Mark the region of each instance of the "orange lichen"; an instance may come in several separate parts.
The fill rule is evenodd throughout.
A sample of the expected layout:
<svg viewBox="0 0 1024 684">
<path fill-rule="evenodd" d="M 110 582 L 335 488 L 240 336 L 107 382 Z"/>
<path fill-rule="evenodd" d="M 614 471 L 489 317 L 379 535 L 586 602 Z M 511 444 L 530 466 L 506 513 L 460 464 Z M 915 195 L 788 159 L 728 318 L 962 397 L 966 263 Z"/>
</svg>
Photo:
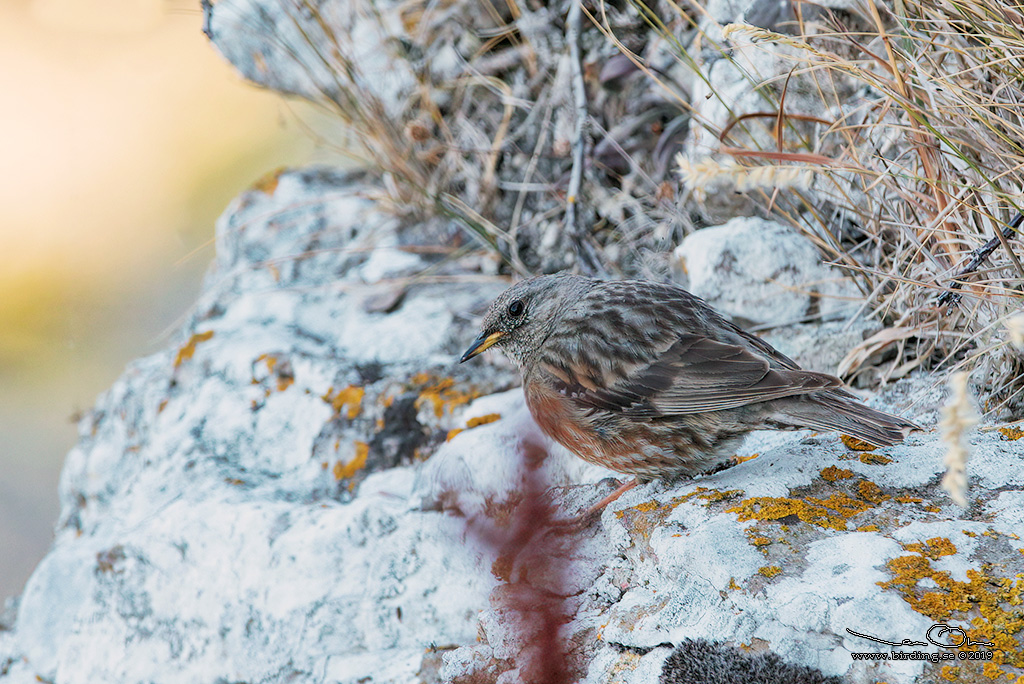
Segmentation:
<svg viewBox="0 0 1024 684">
<path fill-rule="evenodd" d="M 1013 427 L 1005 427 L 999 428 L 999 432 L 1008 440 L 1015 441 L 1024 436 L 1024 429 Z"/>
<path fill-rule="evenodd" d="M 871 451 L 876 448 L 874 445 L 859 439 L 852 437 L 848 435 L 842 434 L 840 438 L 844 445 L 849 449 L 855 451 Z"/>
<path fill-rule="evenodd" d="M 739 521 L 758 520 L 780 520 L 794 515 L 803 522 L 824 528 L 842 531 L 847 530 L 846 520 L 872 507 L 867 503 L 853 499 L 844 494 L 834 494 L 827 499 L 820 499 L 809 497 L 803 500 L 790 498 L 756 497 L 744 500 L 737 506 L 726 510 L 738 515 Z"/>
<path fill-rule="evenodd" d="M 908 544 L 904 547 L 914 555 L 904 555 L 889 560 L 886 565 L 893 578 L 877 584 L 886 589 L 895 589 L 914 610 L 938 622 L 956 619 L 970 622 L 965 631 L 971 640 L 994 643 L 994 658 L 984 669 L 986 676 L 1007 674 L 998 664 L 1007 664 L 1016 667 L 1024 667 L 1024 650 L 1020 647 L 1024 636 L 1024 613 L 1017 607 L 1024 604 L 1024 572 L 1012 577 L 990 576 L 991 566 L 986 564 L 979 569 L 971 568 L 966 571 L 967 581 L 955 580 L 949 573 L 932 568 L 932 561 L 956 553 L 956 547 L 946 538 L 936 537 L 923 542 Z"/>
<path fill-rule="evenodd" d="M 941 677 L 949 681 L 958 681 L 960 672 L 960 667 L 945 665 L 941 668 L 940 675 Z"/>
<path fill-rule="evenodd" d="M 751 460 L 755 459 L 759 457 L 759 453 L 755 453 L 745 457 L 735 456 L 735 461 L 736 465 L 738 465 Z"/>
<path fill-rule="evenodd" d="M 907 495 L 903 495 L 896 497 L 896 501 L 900 503 L 919 503 L 923 502 L 923 499 Z"/>
<path fill-rule="evenodd" d="M 863 525 L 856 528 L 857 531 L 864 532 L 878 532 L 880 528 L 879 528 L 877 524 L 866 524 L 868 525 Z"/>
<path fill-rule="evenodd" d="M 285 172 L 285 168 L 280 168 L 266 174 L 255 182 L 252 189 L 268 195 L 273 195 L 278 185 L 281 175 Z"/>
<path fill-rule="evenodd" d="M 474 428 L 478 426 L 495 422 L 501 418 L 501 414 L 497 413 L 490 413 L 482 416 L 471 418 L 466 422 L 466 428 L 456 428 L 449 430 L 446 436 L 446 441 L 451 441 L 454 437 L 468 429 Z"/>
<path fill-rule="evenodd" d="M 616 517 L 621 519 L 628 514 L 636 512 L 646 513 L 657 512 L 667 515 L 678 505 L 679 501 L 675 499 L 665 503 L 661 503 L 657 501 L 650 501 L 641 503 L 626 509 L 615 511 Z"/>
<path fill-rule="evenodd" d="M 837 468 L 837 467 L 833 465 L 822 470 L 820 474 L 823 479 L 829 482 L 834 482 L 853 477 L 854 473 L 850 470 Z"/>
<path fill-rule="evenodd" d="M 280 391 L 284 391 L 294 383 L 295 379 L 288 364 L 282 364 L 280 371 L 275 373 L 275 369 L 278 367 L 279 359 L 276 355 L 270 354 L 263 354 L 256 358 L 257 362 L 264 362 L 270 374 L 277 374 L 276 390 Z M 258 383 L 254 377 L 253 384 Z M 268 391 L 267 396 L 270 396 Z"/>
<path fill-rule="evenodd" d="M 747 531 L 749 544 L 758 547 L 770 545 L 773 541 L 771 539 L 759 535 L 750 528 Z"/>
<path fill-rule="evenodd" d="M 693 498 L 697 498 L 709 503 L 714 503 L 725 500 L 735 498 L 742 494 L 743 490 L 736 489 L 732 490 L 716 490 L 701 486 L 697 486 L 694 491 L 673 500 L 673 504 L 677 505 Z"/>
<path fill-rule="evenodd" d="M 179 349 L 174 362 L 174 368 L 176 369 L 184 362 L 191 359 L 195 352 L 197 345 L 212 338 L 215 333 L 211 330 L 200 333 L 193 334 L 185 345 Z"/>
<path fill-rule="evenodd" d="M 365 442 L 355 441 L 355 453 L 352 459 L 348 463 L 337 462 L 333 469 L 333 474 L 336 480 L 343 480 L 351 477 L 364 467 L 367 461 L 369 449 L 369 445 Z"/>
<path fill-rule="evenodd" d="M 352 385 L 336 392 L 331 387 L 326 394 L 321 397 L 324 401 L 331 405 L 336 415 L 341 413 L 343 407 L 348 406 L 346 417 L 351 420 L 357 417 L 361 411 L 361 405 L 365 392 L 364 388 Z"/>
<path fill-rule="evenodd" d="M 481 395 L 475 390 L 462 391 L 454 387 L 455 382 L 453 378 L 442 378 L 432 382 L 430 376 L 424 373 L 418 373 L 411 378 L 414 384 L 426 385 L 421 391 L 415 403 L 416 408 L 420 409 L 424 404 L 431 404 L 436 418 L 441 418 L 446 412 L 451 413 L 454 408 L 467 403 Z"/>
<path fill-rule="evenodd" d="M 497 413 L 491 413 L 482 416 L 471 418 L 466 423 L 468 429 L 498 421 L 501 417 L 501 414 Z"/>
<path fill-rule="evenodd" d="M 777 566 L 767 566 L 761 567 L 758 571 L 758 573 L 768 578 L 774 577 L 778 575 L 782 572 L 781 568 Z"/>
<path fill-rule="evenodd" d="M 876 484 L 868 480 L 863 480 L 857 484 L 860 497 L 876 505 L 888 500 L 890 497 L 881 493 L 880 487 Z"/>
<path fill-rule="evenodd" d="M 870 465 L 886 465 L 892 462 L 892 459 L 883 455 L 872 452 L 864 453 L 860 455 L 859 460 L 863 463 Z"/>
<path fill-rule="evenodd" d="M 932 560 L 936 560 L 944 556 L 953 555 L 958 551 L 949 539 L 941 537 L 934 537 L 923 542 L 911 543 L 904 545 L 904 548 L 909 551 L 920 554 Z"/>
</svg>

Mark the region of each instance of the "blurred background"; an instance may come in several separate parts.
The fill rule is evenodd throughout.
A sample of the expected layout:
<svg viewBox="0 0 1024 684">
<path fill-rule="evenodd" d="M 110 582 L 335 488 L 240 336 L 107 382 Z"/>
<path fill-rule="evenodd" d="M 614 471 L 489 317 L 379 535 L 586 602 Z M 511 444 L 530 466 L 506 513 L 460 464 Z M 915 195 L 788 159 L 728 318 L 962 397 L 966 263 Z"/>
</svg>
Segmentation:
<svg viewBox="0 0 1024 684">
<path fill-rule="evenodd" d="M 202 17 L 197 0 L 1 0 L 0 5 L 0 299 L 0 599 L 20 593 L 30 572 L 47 550 L 58 513 L 57 485 L 63 458 L 77 438 L 72 416 L 91 407 L 97 394 L 109 387 L 130 360 L 166 346 L 168 335 L 192 303 L 212 253 L 213 222 L 234 196 L 272 169 L 331 156 L 316 147 L 306 128 L 315 123 L 315 112 L 244 83 L 201 34 Z"/>
</svg>

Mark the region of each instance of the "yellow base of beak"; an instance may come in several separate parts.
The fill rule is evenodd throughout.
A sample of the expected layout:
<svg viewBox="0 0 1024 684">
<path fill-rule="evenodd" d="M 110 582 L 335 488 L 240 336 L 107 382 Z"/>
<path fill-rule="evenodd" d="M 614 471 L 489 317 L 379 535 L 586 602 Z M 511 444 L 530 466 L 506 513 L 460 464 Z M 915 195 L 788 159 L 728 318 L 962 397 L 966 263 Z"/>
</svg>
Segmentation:
<svg viewBox="0 0 1024 684">
<path fill-rule="evenodd" d="M 482 333 L 473 343 L 461 357 L 460 364 L 480 354 L 492 346 L 503 337 L 505 333 L 498 331 L 488 334 Z"/>
</svg>

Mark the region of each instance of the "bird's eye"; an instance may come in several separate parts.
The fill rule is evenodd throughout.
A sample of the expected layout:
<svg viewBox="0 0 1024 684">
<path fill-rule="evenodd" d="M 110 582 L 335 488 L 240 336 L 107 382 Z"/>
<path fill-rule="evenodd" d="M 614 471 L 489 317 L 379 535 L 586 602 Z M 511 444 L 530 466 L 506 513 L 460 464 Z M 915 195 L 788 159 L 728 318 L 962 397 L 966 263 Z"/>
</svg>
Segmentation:
<svg viewBox="0 0 1024 684">
<path fill-rule="evenodd" d="M 519 317 L 525 311 L 525 306 L 521 300 L 516 300 L 509 304 L 508 308 L 508 312 L 510 316 L 515 317 Z"/>
</svg>

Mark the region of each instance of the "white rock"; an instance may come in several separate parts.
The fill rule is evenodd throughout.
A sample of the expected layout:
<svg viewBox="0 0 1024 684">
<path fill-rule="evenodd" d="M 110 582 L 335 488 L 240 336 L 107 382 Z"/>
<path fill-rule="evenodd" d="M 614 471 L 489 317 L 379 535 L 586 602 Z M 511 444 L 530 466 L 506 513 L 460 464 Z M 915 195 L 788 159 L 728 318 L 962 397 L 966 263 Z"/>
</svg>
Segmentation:
<svg viewBox="0 0 1024 684">
<path fill-rule="evenodd" d="M 312 206 L 285 231 L 270 230 L 274 197 L 249 197 L 220 223 L 222 233 L 248 225 L 248 235 L 219 236 L 229 251 L 208 280 L 196 315 L 171 348 L 132 364 L 81 425 L 81 440 L 68 457 L 61 484 L 62 513 L 53 547 L 25 588 L 12 629 L 0 631 L 0 678 L 18 684 L 47 680 L 71 683 L 216 681 L 377 682 L 529 681 L 546 656 L 537 635 L 537 596 L 556 614 L 557 633 L 571 646 L 565 666 L 579 682 L 655 682 L 672 645 L 689 638 L 762 645 L 786 659 L 853 682 L 913 683 L 926 670 L 923 661 L 855 662 L 851 654 L 880 648 L 847 629 L 891 640 L 922 637 L 935 618 L 916 611 L 909 598 L 983 575 L 987 592 L 1004 591 L 1002 581 L 1023 571 L 1021 443 L 990 431 L 972 435 L 970 510 L 952 505 L 938 486 L 943 446 L 933 431 L 913 436 L 904 444 L 862 459 L 830 434 L 755 432 L 738 451 L 753 458 L 727 470 L 685 481 L 647 483 L 625 494 L 585 530 L 552 532 L 516 515 L 550 496 L 562 516 L 577 511 L 607 491 L 607 471 L 585 464 L 539 434 L 517 390 L 495 392 L 513 382 L 506 365 L 455 363 L 476 330 L 455 321 L 483 308 L 505 283 L 416 287 L 393 313 L 367 314 L 357 303 L 367 290 L 365 261 L 340 247 L 291 272 L 283 286 L 256 266 L 292 251 L 323 228 L 319 217 L 339 203 L 361 207 L 352 220 L 373 222 L 385 244 L 395 244 L 397 228 L 354 199 L 359 190 L 328 174 L 299 174 L 281 177 L 281 207 Z M 966 628 L 975 615 L 953 610 L 947 622 Z M 894 558 L 920 570 L 897 578 Z M 346 387 L 354 392 L 338 408 L 332 394 Z M 494 416 L 446 441 L 446 432 Z M 541 496 L 519 508 L 534 485 Z M 359 230 L 340 232 L 359 242 Z"/>
<path fill-rule="evenodd" d="M 687 289 L 727 315 L 751 323 L 787 324 L 820 317 L 830 319 L 849 311 L 861 297 L 855 287 L 836 270 L 822 264 L 818 252 L 809 240 L 787 227 L 773 221 L 751 217 L 739 217 L 721 225 L 696 231 L 685 238 L 673 253 L 686 277 Z"/>
</svg>

